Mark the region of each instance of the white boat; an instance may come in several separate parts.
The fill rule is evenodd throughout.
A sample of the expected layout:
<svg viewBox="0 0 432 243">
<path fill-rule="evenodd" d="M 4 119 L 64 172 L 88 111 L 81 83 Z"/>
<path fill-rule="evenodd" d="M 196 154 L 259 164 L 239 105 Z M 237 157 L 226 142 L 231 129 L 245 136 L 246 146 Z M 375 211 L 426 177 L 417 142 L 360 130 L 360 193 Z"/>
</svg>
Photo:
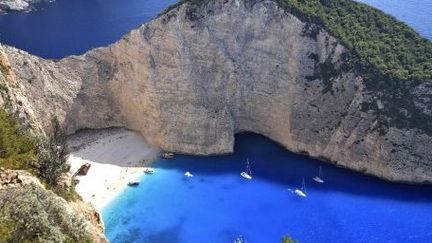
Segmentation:
<svg viewBox="0 0 432 243">
<path fill-rule="evenodd" d="M 250 163 L 248 159 L 247 160 L 247 166 L 246 171 L 241 172 L 240 175 L 244 178 L 250 180 L 252 179 L 251 169 L 250 167 Z"/>
<path fill-rule="evenodd" d="M 138 180 L 135 180 L 128 182 L 128 186 L 138 186 L 140 182 Z"/>
<path fill-rule="evenodd" d="M 144 171 L 144 173 L 149 174 L 153 174 L 154 172 L 154 170 L 150 168 L 146 168 Z"/>
<path fill-rule="evenodd" d="M 322 183 L 320 184 L 324 183 L 322 169 L 321 165 L 319 169 L 319 174 L 317 176 L 313 177 L 313 180 L 318 183 Z"/>
<path fill-rule="evenodd" d="M 293 192 L 297 195 L 301 197 L 307 197 L 306 192 L 305 182 L 303 178 L 302 187 L 301 189 L 297 189 Z"/>
<path fill-rule="evenodd" d="M 184 175 L 187 177 L 193 177 L 193 174 L 191 172 L 187 171 Z"/>
<path fill-rule="evenodd" d="M 244 243 L 244 240 L 242 236 L 238 237 L 232 242 L 235 243 Z"/>
</svg>

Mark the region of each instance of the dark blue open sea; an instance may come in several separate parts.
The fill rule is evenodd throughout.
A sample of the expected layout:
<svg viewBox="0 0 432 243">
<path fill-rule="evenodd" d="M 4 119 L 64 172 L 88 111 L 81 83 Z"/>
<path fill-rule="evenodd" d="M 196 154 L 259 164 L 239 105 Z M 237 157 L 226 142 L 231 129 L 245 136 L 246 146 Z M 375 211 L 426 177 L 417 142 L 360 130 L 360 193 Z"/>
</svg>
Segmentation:
<svg viewBox="0 0 432 243">
<path fill-rule="evenodd" d="M 216 243 L 231 242 L 241 236 L 245 242 L 256 243 L 279 242 L 284 234 L 288 234 L 302 242 L 396 242 L 432 242 L 432 187 L 392 184 L 372 177 L 366 176 L 288 152 L 278 145 L 259 135 L 243 134 L 236 137 L 235 154 L 227 156 L 204 157 L 178 156 L 172 160 L 159 160 L 154 163 L 155 175 L 142 175 L 141 183 L 138 187 L 128 188 L 105 208 L 102 213 L 108 237 L 112 242 L 199 243 Z M 58 58 L 73 54 L 80 54 L 91 48 L 110 44 L 134 27 L 148 20 L 176 0 L 59 0 L 54 3 L 39 5 L 40 10 L 30 13 L 16 13 L 0 16 L 0 42 L 9 44 L 43 57 Z M 432 0 L 360 0 L 385 11 L 406 22 L 426 38 L 432 39 Z M 238 175 L 245 167 L 246 157 L 252 161 L 253 180 L 246 181 Z M 303 178 L 306 182 L 307 199 L 297 197 L 289 190 L 299 187 Z M 326 184 L 317 184 L 311 179 L 318 171 L 319 166 L 323 167 Z M 187 179 L 183 176 L 184 171 L 191 171 L 195 177 Z"/>
</svg>

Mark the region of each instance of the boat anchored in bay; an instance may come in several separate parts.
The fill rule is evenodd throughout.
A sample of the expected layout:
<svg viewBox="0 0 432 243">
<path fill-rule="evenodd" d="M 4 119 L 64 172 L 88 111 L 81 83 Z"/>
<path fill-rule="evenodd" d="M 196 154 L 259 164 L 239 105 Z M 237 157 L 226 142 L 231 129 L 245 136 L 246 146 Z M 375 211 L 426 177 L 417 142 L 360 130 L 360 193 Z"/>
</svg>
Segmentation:
<svg viewBox="0 0 432 243">
<path fill-rule="evenodd" d="M 191 172 L 187 171 L 184 175 L 187 177 L 193 177 L 193 174 Z"/>
<path fill-rule="evenodd" d="M 313 179 L 315 182 L 323 184 L 324 182 L 323 177 L 322 168 L 320 165 L 319 170 L 319 174 L 317 176 L 313 177 Z"/>
<path fill-rule="evenodd" d="M 247 158 L 247 162 L 246 171 L 241 172 L 240 175 L 244 178 L 250 180 L 252 179 L 251 169 L 250 167 L 250 163 L 248 159 Z"/>
<path fill-rule="evenodd" d="M 303 179 L 302 183 L 302 187 L 299 189 L 298 187 L 294 192 L 295 194 L 301 197 L 307 197 L 305 184 L 305 180 Z"/>
</svg>

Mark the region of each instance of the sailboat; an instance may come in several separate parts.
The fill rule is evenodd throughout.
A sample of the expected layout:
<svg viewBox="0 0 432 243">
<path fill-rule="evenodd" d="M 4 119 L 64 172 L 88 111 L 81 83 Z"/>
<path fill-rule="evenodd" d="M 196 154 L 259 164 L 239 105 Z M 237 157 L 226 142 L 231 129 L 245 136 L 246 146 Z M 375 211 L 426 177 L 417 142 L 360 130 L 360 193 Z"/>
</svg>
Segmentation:
<svg viewBox="0 0 432 243">
<path fill-rule="evenodd" d="M 247 166 L 246 171 L 241 172 L 240 175 L 244 178 L 250 180 L 252 179 L 251 171 L 250 167 L 250 163 L 248 159 L 247 160 Z"/>
<path fill-rule="evenodd" d="M 183 174 L 187 177 L 193 177 L 193 174 L 190 172 L 188 171 Z"/>
<path fill-rule="evenodd" d="M 317 176 L 313 177 L 313 180 L 318 183 L 322 183 L 320 184 L 324 183 L 322 169 L 321 165 L 319 168 L 319 174 Z"/>
<path fill-rule="evenodd" d="M 297 195 L 301 197 L 307 197 L 306 192 L 305 182 L 303 178 L 302 184 L 302 188 L 301 189 L 297 189 L 293 192 Z"/>
</svg>

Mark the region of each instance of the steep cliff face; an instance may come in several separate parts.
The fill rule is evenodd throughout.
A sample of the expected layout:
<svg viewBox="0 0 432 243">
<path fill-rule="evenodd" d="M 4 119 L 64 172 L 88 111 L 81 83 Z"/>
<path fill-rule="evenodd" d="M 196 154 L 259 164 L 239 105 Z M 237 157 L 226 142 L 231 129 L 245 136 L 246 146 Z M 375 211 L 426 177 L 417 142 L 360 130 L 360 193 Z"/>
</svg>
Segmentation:
<svg viewBox="0 0 432 243">
<path fill-rule="evenodd" d="M 81 128 L 101 128 L 113 126 L 122 126 L 139 131 L 152 143 L 164 149 L 177 152 L 203 155 L 229 153 L 233 150 L 234 134 L 246 131 L 260 133 L 278 142 L 292 151 L 331 161 L 339 165 L 395 181 L 416 182 L 432 182 L 432 138 L 423 129 L 389 126 L 384 133 L 379 128 L 381 122 L 375 113 L 364 109 L 365 104 L 376 106 L 381 110 L 387 109 L 376 91 L 367 89 L 362 75 L 350 68 L 350 51 L 320 26 L 302 21 L 282 8 L 274 1 L 216 0 L 196 3 L 192 1 L 179 5 L 150 22 L 132 31 L 119 41 L 108 47 L 95 49 L 81 56 L 73 56 L 57 61 L 44 60 L 10 47 L 1 47 L 1 60 L 13 69 L 8 86 L 11 99 L 22 104 L 17 109 L 31 120 L 34 127 L 49 133 L 51 128 L 51 119 L 55 116 L 70 134 Z M 422 112 L 430 112 L 431 87 L 423 82 L 411 90 L 407 99 L 413 99 Z"/>
</svg>

